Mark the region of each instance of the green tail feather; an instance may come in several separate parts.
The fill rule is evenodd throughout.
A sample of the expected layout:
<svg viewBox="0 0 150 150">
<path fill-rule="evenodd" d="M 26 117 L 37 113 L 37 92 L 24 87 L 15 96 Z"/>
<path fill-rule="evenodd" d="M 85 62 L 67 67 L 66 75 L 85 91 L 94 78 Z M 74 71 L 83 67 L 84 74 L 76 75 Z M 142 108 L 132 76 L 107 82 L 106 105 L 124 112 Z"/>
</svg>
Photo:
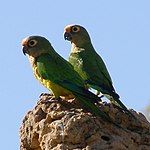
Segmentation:
<svg viewBox="0 0 150 150">
<path fill-rule="evenodd" d="M 122 109 L 131 116 L 135 119 L 137 119 L 127 108 L 119 99 L 115 98 L 115 100 L 113 97 L 113 101 L 117 102 Z"/>
<path fill-rule="evenodd" d="M 114 124 L 115 126 L 127 132 L 128 132 L 128 131 L 116 123 L 114 122 L 113 121 L 106 113 L 100 110 L 98 106 L 97 106 L 91 102 L 90 101 L 92 100 L 87 97 L 82 96 L 84 95 L 75 95 L 76 97 L 81 103 L 84 107 L 87 107 L 85 108 L 93 114 L 97 116 L 99 116 L 104 120 L 107 122 Z"/>
<path fill-rule="evenodd" d="M 76 94 L 78 95 L 75 95 L 78 100 L 80 101 L 83 106 L 84 107 L 93 114 L 97 116 L 103 117 L 101 118 L 104 119 L 105 121 L 112 122 L 109 120 L 111 120 L 109 116 L 105 113 L 101 111 L 98 107 L 98 106 L 91 102 L 93 101 L 89 98 L 82 95 Z"/>
</svg>

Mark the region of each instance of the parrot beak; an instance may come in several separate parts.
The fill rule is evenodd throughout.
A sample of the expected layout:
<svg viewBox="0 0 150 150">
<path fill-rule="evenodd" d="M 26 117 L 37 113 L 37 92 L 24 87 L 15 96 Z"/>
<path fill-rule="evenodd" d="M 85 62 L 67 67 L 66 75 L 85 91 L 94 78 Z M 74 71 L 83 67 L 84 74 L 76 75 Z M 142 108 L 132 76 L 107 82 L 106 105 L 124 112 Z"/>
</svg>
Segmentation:
<svg viewBox="0 0 150 150">
<path fill-rule="evenodd" d="M 27 51 L 27 48 L 24 46 L 22 50 L 24 55 L 26 55 Z"/>
<path fill-rule="evenodd" d="M 72 37 L 70 33 L 66 32 L 64 34 L 64 39 L 70 41 L 72 40 Z"/>
<path fill-rule="evenodd" d="M 26 55 L 28 52 L 27 46 L 28 38 L 24 38 L 21 43 L 22 47 L 23 46 L 22 50 L 24 55 Z"/>
</svg>

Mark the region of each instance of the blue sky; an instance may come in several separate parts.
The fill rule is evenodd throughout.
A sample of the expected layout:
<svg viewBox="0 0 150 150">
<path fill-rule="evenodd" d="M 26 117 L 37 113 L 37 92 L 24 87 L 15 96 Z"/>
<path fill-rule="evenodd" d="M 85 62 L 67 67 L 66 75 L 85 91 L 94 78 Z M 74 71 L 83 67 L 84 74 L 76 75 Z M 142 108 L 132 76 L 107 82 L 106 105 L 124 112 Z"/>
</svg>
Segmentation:
<svg viewBox="0 0 150 150">
<path fill-rule="evenodd" d="M 109 71 L 112 77 L 116 91 L 120 94 L 122 102 L 128 107 L 136 110 L 137 111 L 142 111 L 144 107 L 150 103 L 150 76 L 150 58 L 150 8 L 149 10 L 150 1 L 146 0 L 128 0 L 124 1 L 116 0 L 101 0 L 97 1 L 77 0 L 76 1 L 66 0 L 62 1 L 58 0 L 53 1 L 47 0 L 28 0 L 24 1 L 16 0 L 11 1 L 5 0 L 0 4 L 0 22 L 1 44 L 0 67 L 1 71 L 0 80 L 0 87 L 1 107 L 0 111 L 1 117 L 0 129 L 1 137 L 1 149 L 10 150 L 15 150 L 19 149 L 19 130 L 22 120 L 26 113 L 34 107 L 39 96 L 42 92 L 46 92 L 48 91 L 34 79 L 31 68 L 27 59 L 22 53 L 22 48 L 20 43 L 23 38 L 30 35 L 41 35 L 48 38 L 57 52 L 67 59 L 70 51 L 70 43 L 63 39 L 63 29 L 66 25 L 74 23 L 82 25 L 87 28 L 91 36 L 93 44 L 98 53 L 102 56 L 107 65 Z"/>
</svg>

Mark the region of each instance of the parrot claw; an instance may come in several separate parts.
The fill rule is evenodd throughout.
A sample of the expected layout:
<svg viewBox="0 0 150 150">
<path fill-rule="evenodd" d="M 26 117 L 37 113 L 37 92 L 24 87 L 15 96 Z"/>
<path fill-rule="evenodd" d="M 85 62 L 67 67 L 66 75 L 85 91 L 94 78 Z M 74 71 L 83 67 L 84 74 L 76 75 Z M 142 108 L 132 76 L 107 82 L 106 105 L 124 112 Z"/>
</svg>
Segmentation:
<svg viewBox="0 0 150 150">
<path fill-rule="evenodd" d="M 55 96 L 53 96 L 48 100 L 52 102 L 57 102 L 63 99 L 59 98 L 61 97 L 55 98 Z"/>
<path fill-rule="evenodd" d="M 66 32 L 64 34 L 64 39 L 70 41 L 72 40 L 71 34 Z"/>
<path fill-rule="evenodd" d="M 44 96 L 52 96 L 52 94 L 46 93 L 41 93 L 39 97 L 40 98 Z"/>
<path fill-rule="evenodd" d="M 61 100 L 61 98 L 60 97 L 56 98 L 54 98 L 56 97 L 51 95 L 51 94 L 46 93 L 42 93 L 39 97 L 40 99 L 37 103 L 37 104 L 49 102 L 57 102 Z"/>
</svg>

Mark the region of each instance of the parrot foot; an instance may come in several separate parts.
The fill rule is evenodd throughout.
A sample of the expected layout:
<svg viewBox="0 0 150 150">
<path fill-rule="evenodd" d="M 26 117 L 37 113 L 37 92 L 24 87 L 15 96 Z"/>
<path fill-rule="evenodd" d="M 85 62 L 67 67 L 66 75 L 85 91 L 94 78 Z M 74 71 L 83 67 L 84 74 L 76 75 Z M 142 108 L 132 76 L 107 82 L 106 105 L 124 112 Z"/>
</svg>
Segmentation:
<svg viewBox="0 0 150 150">
<path fill-rule="evenodd" d="M 43 96 L 52 96 L 52 94 L 50 93 L 41 93 L 39 97 L 40 98 Z"/>
<path fill-rule="evenodd" d="M 50 94 L 45 93 L 44 95 L 40 95 L 40 99 L 37 103 L 37 104 L 49 102 L 57 102 L 61 100 L 61 98 L 60 97 L 56 98 L 54 97 L 56 96 L 52 96 Z M 49 96 L 50 96 L 52 97 L 44 97 L 48 95 Z"/>
<path fill-rule="evenodd" d="M 39 97 L 40 99 L 37 103 L 37 104 L 44 103 L 48 101 L 53 97 L 55 97 L 50 93 L 41 93 Z"/>
<path fill-rule="evenodd" d="M 52 102 L 57 102 L 63 99 L 60 98 L 62 97 L 55 98 L 57 97 L 53 96 L 48 100 Z"/>
<path fill-rule="evenodd" d="M 61 96 L 60 95 L 61 99 L 65 100 L 69 100 L 75 98 L 75 96 L 73 95 L 68 95 L 66 96 Z"/>
</svg>

